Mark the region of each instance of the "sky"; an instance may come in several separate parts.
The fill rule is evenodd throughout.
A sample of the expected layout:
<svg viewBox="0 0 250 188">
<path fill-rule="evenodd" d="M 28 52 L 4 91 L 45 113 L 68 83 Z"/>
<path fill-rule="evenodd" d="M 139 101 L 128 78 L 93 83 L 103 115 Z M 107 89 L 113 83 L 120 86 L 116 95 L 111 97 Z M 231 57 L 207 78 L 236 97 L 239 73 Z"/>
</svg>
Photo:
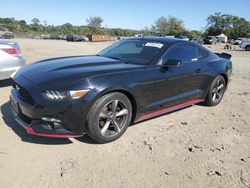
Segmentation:
<svg viewBox="0 0 250 188">
<path fill-rule="evenodd" d="M 173 16 L 183 20 L 185 27 L 190 30 L 195 29 L 200 30 L 206 26 L 206 18 L 210 15 L 219 12 L 233 15 L 245 18 L 246 20 L 250 21 L 250 0 L 171 0 L 87 0 L 36 0 L 0 0 L 0 17 L 13 17 L 19 20 L 23 19 L 30 23 L 33 18 L 37 18 L 41 21 L 46 20 L 47 24 L 52 25 L 60 25 L 66 23 L 70 23 L 74 25 L 87 25 L 86 19 L 90 16 L 98 16 L 102 17 L 104 21 L 102 27 L 117 28 L 142 29 L 146 27 L 151 27 L 157 19 L 162 16 L 168 17 L 169 16 Z"/>
</svg>

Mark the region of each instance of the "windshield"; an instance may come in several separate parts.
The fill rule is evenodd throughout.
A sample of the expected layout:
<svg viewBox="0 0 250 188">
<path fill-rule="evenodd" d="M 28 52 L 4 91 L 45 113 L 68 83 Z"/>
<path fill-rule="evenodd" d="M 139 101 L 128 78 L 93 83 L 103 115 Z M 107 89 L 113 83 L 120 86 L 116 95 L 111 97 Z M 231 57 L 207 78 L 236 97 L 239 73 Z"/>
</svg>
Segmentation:
<svg viewBox="0 0 250 188">
<path fill-rule="evenodd" d="M 124 40 L 116 43 L 106 48 L 97 54 L 97 55 L 111 58 L 118 59 L 125 62 L 126 63 L 137 64 L 146 65 L 151 63 L 154 58 L 166 48 L 166 44 L 164 43 L 146 40 L 142 39 L 138 40 L 139 39 L 135 39 L 133 40 Z"/>
</svg>

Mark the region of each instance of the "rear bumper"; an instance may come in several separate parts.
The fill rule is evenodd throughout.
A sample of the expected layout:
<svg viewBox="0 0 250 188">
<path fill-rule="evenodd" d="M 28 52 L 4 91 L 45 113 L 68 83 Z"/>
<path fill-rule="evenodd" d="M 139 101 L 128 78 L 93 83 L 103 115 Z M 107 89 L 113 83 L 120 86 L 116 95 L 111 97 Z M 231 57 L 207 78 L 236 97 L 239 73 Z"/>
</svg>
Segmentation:
<svg viewBox="0 0 250 188">
<path fill-rule="evenodd" d="M 0 69 L 0 80 L 8 79 L 12 77 L 10 76 L 19 69 L 22 67 L 20 66 L 15 66 L 17 67 L 4 68 Z"/>
<path fill-rule="evenodd" d="M 8 60 L 3 61 L 5 62 L 0 62 L 2 64 L 0 68 L 0 80 L 8 79 L 12 77 L 10 76 L 19 69 L 25 65 L 25 61 L 23 57 L 21 56 L 14 56 L 16 57 L 12 57 Z"/>
</svg>

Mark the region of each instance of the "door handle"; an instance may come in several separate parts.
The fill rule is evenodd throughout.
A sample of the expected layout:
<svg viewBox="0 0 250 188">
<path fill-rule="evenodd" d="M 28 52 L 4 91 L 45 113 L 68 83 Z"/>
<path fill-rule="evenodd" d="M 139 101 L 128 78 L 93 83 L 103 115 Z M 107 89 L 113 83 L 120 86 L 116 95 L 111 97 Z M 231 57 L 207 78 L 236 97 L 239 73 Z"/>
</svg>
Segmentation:
<svg viewBox="0 0 250 188">
<path fill-rule="evenodd" d="M 196 73 L 200 73 L 201 71 L 201 69 L 196 69 Z"/>
</svg>

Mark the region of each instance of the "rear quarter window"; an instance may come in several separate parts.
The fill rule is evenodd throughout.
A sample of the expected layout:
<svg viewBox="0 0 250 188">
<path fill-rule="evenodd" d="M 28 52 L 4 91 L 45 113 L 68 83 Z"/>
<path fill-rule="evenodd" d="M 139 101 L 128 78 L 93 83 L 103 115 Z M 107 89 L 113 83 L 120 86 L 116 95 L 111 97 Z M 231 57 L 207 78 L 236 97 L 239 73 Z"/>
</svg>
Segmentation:
<svg viewBox="0 0 250 188">
<path fill-rule="evenodd" d="M 198 58 L 200 59 L 204 59 L 209 57 L 209 52 L 206 50 L 202 48 L 199 48 L 198 51 Z"/>
<path fill-rule="evenodd" d="M 193 46 L 194 45 L 184 44 L 178 44 L 178 45 L 172 48 L 166 55 L 164 59 L 168 60 L 171 59 L 176 59 L 180 60 L 184 63 L 186 63 L 190 62 L 198 57 L 197 47 Z"/>
</svg>

